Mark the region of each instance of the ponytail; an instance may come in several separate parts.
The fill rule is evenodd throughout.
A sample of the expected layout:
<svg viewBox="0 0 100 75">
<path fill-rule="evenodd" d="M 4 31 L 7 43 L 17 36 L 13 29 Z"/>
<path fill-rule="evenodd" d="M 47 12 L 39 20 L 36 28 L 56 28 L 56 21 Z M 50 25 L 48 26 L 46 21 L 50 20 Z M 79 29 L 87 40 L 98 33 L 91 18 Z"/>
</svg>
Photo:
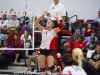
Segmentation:
<svg viewBox="0 0 100 75">
<path fill-rule="evenodd" d="M 74 59 L 78 64 L 78 66 L 83 67 L 83 62 L 82 61 L 83 57 L 83 53 L 81 49 L 80 48 L 77 48 L 73 49 L 73 54 L 72 54 Z"/>
<path fill-rule="evenodd" d="M 78 55 L 78 64 L 80 67 L 84 67 L 82 65 L 82 56 L 80 55 Z"/>
</svg>

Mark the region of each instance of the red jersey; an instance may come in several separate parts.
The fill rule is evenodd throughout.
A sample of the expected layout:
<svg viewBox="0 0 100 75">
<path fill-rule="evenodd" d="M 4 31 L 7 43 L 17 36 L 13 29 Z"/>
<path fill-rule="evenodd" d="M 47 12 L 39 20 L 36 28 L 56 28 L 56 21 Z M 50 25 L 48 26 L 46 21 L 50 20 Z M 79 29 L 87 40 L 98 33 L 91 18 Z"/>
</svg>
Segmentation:
<svg viewBox="0 0 100 75">
<path fill-rule="evenodd" d="M 72 50 L 75 48 L 81 48 L 79 49 L 86 48 L 86 43 L 82 41 L 82 42 L 79 43 L 78 41 L 74 42 L 73 42 L 72 46 Z M 72 51 L 71 52 L 72 54 Z"/>
<path fill-rule="evenodd" d="M 93 27 L 89 32 L 88 29 L 85 30 L 84 35 L 86 37 L 91 36 L 91 32 L 93 31 Z"/>
<path fill-rule="evenodd" d="M 18 38 L 19 39 L 20 39 L 21 35 L 20 33 L 17 34 Z"/>
<path fill-rule="evenodd" d="M 82 50 L 83 47 L 86 48 L 86 43 L 84 42 L 80 42 L 80 44 L 77 40 L 76 42 L 73 42 L 73 49 L 76 48 L 81 48 Z"/>
<path fill-rule="evenodd" d="M 16 41 L 18 42 L 12 41 L 11 46 L 13 48 L 21 48 L 22 43 L 21 40 Z"/>
<path fill-rule="evenodd" d="M 11 41 L 14 39 L 14 34 L 10 33 L 12 34 L 10 34 L 8 39 Z"/>
</svg>

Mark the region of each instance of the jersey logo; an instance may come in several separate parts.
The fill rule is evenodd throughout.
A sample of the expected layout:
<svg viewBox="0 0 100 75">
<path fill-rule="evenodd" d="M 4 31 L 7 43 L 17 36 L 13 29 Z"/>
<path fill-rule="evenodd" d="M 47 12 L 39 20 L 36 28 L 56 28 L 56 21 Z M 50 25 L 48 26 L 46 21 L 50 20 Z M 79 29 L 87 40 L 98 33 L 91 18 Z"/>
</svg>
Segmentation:
<svg viewBox="0 0 100 75">
<path fill-rule="evenodd" d="M 71 75 L 73 74 L 69 71 L 68 70 L 69 75 Z"/>
<path fill-rule="evenodd" d="M 54 9 L 54 7 L 51 8 Z"/>
</svg>

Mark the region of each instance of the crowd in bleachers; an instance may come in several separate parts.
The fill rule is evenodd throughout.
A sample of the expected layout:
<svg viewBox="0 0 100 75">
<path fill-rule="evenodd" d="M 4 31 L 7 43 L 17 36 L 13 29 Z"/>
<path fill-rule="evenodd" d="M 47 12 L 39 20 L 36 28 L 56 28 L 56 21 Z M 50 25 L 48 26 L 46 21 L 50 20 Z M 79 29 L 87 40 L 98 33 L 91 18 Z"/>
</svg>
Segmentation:
<svg viewBox="0 0 100 75">
<path fill-rule="evenodd" d="M 29 17 L 27 15 L 26 17 L 26 12 L 24 12 L 23 17 L 22 15 L 19 19 L 17 16 L 19 15 L 9 15 L 3 14 L 1 18 L 0 16 L 0 48 L 8 48 L 8 52 L 11 51 L 13 52 L 9 55 L 9 54 L 10 53 L 6 54 L 7 51 L 4 51 L 0 50 L 0 65 L 1 65 L 6 61 L 12 58 L 8 58 L 8 56 L 14 57 L 12 56 L 14 53 L 15 57 L 13 62 L 17 62 L 18 58 L 19 58 L 19 54 L 22 54 L 20 53 L 24 51 L 22 50 L 17 50 L 19 51 L 15 50 L 9 50 L 9 48 L 32 48 L 32 42 L 33 44 L 32 39 L 32 29 L 33 31 L 32 26 L 32 25 L 34 24 L 30 23 L 31 21 Z M 14 12 L 13 8 L 12 10 L 11 8 L 10 12 Z M 33 24 L 31 25 L 29 24 Z M 27 55 L 27 52 L 26 53 Z"/>
<path fill-rule="evenodd" d="M 1 19 L 0 17 L 0 39 L 1 41 L 6 40 L 8 41 L 10 46 L 12 47 L 10 48 L 23 48 L 25 42 L 25 47 L 30 48 L 28 47 L 32 47 L 32 27 L 30 27 L 31 25 L 30 26 L 30 21 L 31 21 L 29 17 L 26 16 L 26 12 L 24 12 L 23 16 L 22 16 L 19 18 L 17 18 L 17 15 L 9 15 L 3 14 Z M 10 12 L 14 12 L 13 8 L 12 10 L 11 8 Z M 6 39 L 5 38 L 6 34 L 8 38 L 8 40 Z M 0 45 L 1 46 L 2 46 L 2 42 Z"/>
<path fill-rule="evenodd" d="M 63 44 L 63 48 L 64 46 L 66 50 L 69 50 L 70 49 L 70 51 L 72 55 L 73 49 L 78 48 L 80 48 L 83 52 L 86 60 L 88 60 L 91 65 L 98 70 L 100 69 L 100 11 L 98 11 L 98 17 L 94 20 L 87 20 L 87 22 L 84 22 L 84 20 L 78 20 L 74 23 L 73 24 L 73 41 L 71 45 L 73 46 L 70 46 L 70 48 L 69 47 L 69 43 L 68 45 L 69 42 L 68 41 Z M 72 47 L 72 49 L 71 48 Z"/>
</svg>

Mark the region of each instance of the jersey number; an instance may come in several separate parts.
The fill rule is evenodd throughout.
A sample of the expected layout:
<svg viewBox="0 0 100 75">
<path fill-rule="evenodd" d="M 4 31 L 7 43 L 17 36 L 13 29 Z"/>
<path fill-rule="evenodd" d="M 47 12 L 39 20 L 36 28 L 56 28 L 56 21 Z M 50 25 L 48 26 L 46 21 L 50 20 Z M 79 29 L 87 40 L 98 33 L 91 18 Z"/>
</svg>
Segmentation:
<svg viewBox="0 0 100 75">
<path fill-rule="evenodd" d="M 76 66 L 77 67 L 71 67 L 77 71 L 80 70 L 81 72 L 81 68 L 80 68 Z"/>
</svg>

